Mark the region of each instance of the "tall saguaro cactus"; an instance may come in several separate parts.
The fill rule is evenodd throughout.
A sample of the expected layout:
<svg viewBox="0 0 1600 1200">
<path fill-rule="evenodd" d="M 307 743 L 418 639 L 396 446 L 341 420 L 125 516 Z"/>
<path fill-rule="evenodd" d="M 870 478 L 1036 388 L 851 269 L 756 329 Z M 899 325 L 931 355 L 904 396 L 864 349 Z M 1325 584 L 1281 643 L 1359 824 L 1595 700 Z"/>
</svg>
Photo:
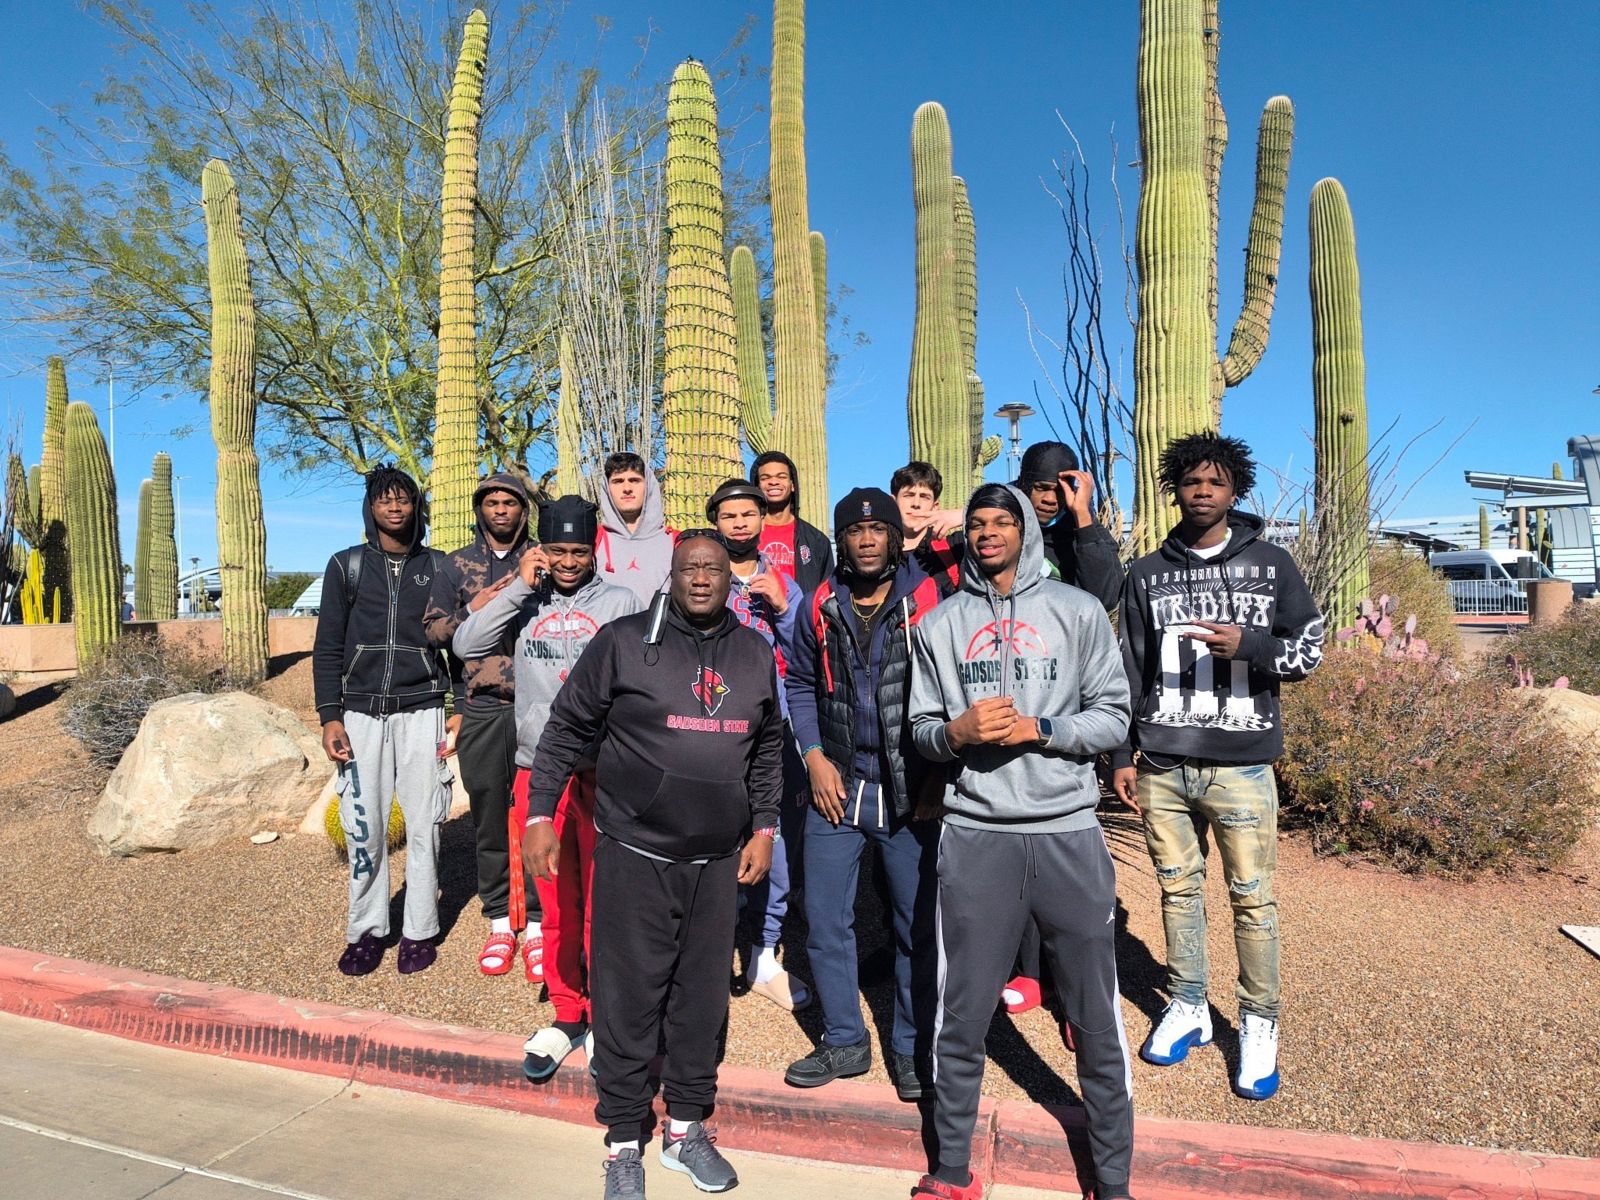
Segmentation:
<svg viewBox="0 0 1600 1200">
<path fill-rule="evenodd" d="M 774 0 L 773 53 L 771 76 L 770 173 L 774 276 L 773 294 L 776 404 L 773 442 L 794 460 L 800 477 L 797 510 L 820 522 L 829 511 L 824 411 L 825 382 L 820 373 L 820 339 L 810 250 L 804 136 L 804 76 L 805 0 Z"/>
<path fill-rule="evenodd" d="M 1490 549 L 1492 540 L 1492 528 L 1488 508 L 1484 505 L 1479 506 L 1479 549 Z"/>
<path fill-rule="evenodd" d="M 669 91 L 667 123 L 667 217 L 669 229 L 664 329 L 663 424 L 667 451 L 663 495 L 668 524 L 684 529 L 702 517 L 704 500 L 722 480 L 742 474 L 739 434 L 740 401 L 734 306 L 724 258 L 723 202 L 716 104 L 710 77 L 701 63 L 690 58 L 676 68 Z"/>
<path fill-rule="evenodd" d="M 30 474 L 20 457 L 13 453 L 8 459 L 6 485 L 6 504 L 13 521 L 16 532 L 29 547 L 37 548 L 42 540 L 42 527 L 34 490 L 30 485 Z"/>
<path fill-rule="evenodd" d="M 563 327 L 558 340 L 558 365 L 560 373 L 560 388 L 556 427 L 557 453 L 556 491 L 558 495 L 580 494 L 583 486 L 581 424 L 578 373 L 570 332 Z"/>
<path fill-rule="evenodd" d="M 50 613 L 58 604 L 61 620 L 71 620 L 72 610 L 70 555 L 70 540 L 67 522 L 66 485 L 65 423 L 69 397 L 64 362 L 58 355 L 48 359 L 43 451 L 40 467 L 40 502 L 42 578 L 45 611 Z"/>
<path fill-rule="evenodd" d="M 916 214 L 916 306 L 907 401 L 912 459 L 930 462 L 948 481 L 969 479 L 972 469 L 970 406 L 965 358 L 957 309 L 956 227 L 950 127 L 942 106 L 929 101 L 918 108 L 913 119 L 911 140 L 913 188 Z"/>
<path fill-rule="evenodd" d="M 73 619 L 78 666 L 85 669 L 120 635 L 122 575 L 115 482 L 107 449 L 94 412 L 87 403 L 69 402 L 65 416 L 66 523 L 71 547 L 72 594 L 75 600 Z"/>
<path fill-rule="evenodd" d="M 138 500 L 134 571 L 134 594 L 133 607 L 139 620 L 150 620 L 150 553 L 153 482 L 147 478 L 141 482 Z"/>
<path fill-rule="evenodd" d="M 255 391 L 256 323 L 238 194 L 226 163 L 213 159 L 204 168 L 202 190 L 207 237 L 211 309 L 210 407 L 213 438 L 217 447 L 217 537 L 223 613 L 223 662 L 228 675 L 242 687 L 265 677 L 268 655 L 265 528 L 255 440 L 257 408 Z"/>
<path fill-rule="evenodd" d="M 1257 176 L 1245 277 L 1245 300 L 1225 357 L 1217 357 L 1216 234 L 1222 156 L 1227 142 L 1226 122 L 1216 84 L 1218 0 L 1141 0 L 1138 100 L 1142 174 L 1135 247 L 1138 276 L 1138 317 L 1135 336 L 1135 527 L 1140 551 L 1152 550 L 1162 540 L 1175 515 L 1156 480 L 1157 458 L 1171 439 L 1219 425 L 1222 393 L 1252 371 L 1265 348 L 1275 296 L 1293 121 L 1292 103 L 1276 96 L 1264 108 L 1258 146 Z"/>
<path fill-rule="evenodd" d="M 472 497 L 477 478 L 478 380 L 476 353 L 475 258 L 475 218 L 478 166 L 478 129 L 481 116 L 488 40 L 488 20 L 482 9 L 473 10 L 466 22 L 449 102 L 442 195 L 442 233 L 440 271 L 438 371 L 431 480 L 431 515 L 434 545 L 451 552 L 471 541 L 473 533 Z"/>
<path fill-rule="evenodd" d="M 1332 586 L 1329 618 L 1336 629 L 1352 625 L 1360 602 L 1370 591 L 1368 429 L 1359 275 L 1353 220 L 1344 188 L 1332 178 L 1320 180 L 1312 190 L 1310 204 L 1310 289 L 1312 324 L 1316 491 L 1319 527 L 1328 544 L 1327 558 Z"/>
<path fill-rule="evenodd" d="M 151 531 L 149 547 L 149 610 L 140 609 L 140 617 L 153 620 L 173 620 L 177 617 L 179 564 L 175 539 L 175 511 L 171 459 L 164 451 L 154 455 L 151 477 Z"/>
<path fill-rule="evenodd" d="M 972 464 L 971 475 L 973 488 L 982 485 L 985 467 L 998 456 L 1001 444 L 998 438 L 986 439 L 983 433 L 985 413 L 985 391 L 976 363 L 977 321 L 976 224 L 966 183 L 959 175 L 953 178 L 955 257 L 955 289 L 958 326 L 966 375 L 965 381 L 969 405 L 969 447 Z"/>
<path fill-rule="evenodd" d="M 730 273 L 737 338 L 738 371 L 741 400 L 741 425 L 745 443 L 753 455 L 764 453 L 772 445 L 773 411 L 761 314 L 756 261 L 748 246 L 736 246 L 730 257 Z"/>
</svg>

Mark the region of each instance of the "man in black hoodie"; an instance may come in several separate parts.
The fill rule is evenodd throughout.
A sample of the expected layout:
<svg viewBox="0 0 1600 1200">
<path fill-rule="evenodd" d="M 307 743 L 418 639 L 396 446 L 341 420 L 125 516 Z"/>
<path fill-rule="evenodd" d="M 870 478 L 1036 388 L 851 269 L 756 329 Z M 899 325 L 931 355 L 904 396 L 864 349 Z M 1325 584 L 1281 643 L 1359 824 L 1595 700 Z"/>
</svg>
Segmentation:
<svg viewBox="0 0 1600 1200">
<path fill-rule="evenodd" d="M 405 904 L 397 966 L 402 974 L 424 970 L 435 961 L 438 932 L 437 867 L 439 829 L 448 809 L 451 778 L 447 764 L 436 752 L 444 736 L 444 696 L 449 683 L 448 668 L 423 631 L 423 612 L 444 555 L 425 547 L 426 509 L 415 481 L 394 467 L 379 467 L 366 477 L 364 512 L 366 542 L 333 555 L 325 570 L 313 656 L 314 697 L 322 723 L 324 751 L 338 767 L 337 800 L 350 863 L 347 945 L 337 965 L 345 975 L 366 975 L 378 967 L 390 929 L 387 830 L 391 797 L 397 798 L 405 820 L 407 840 Z"/>
<path fill-rule="evenodd" d="M 478 895 L 491 932 L 479 956 L 480 970 L 487 975 L 505 975 L 513 965 L 517 943 L 511 920 L 508 819 L 515 768 L 514 665 L 510 655 L 498 652 L 464 661 L 455 698 L 460 725 L 457 743 L 462 781 L 468 793 L 475 830 Z M 480 610 L 518 575 L 520 555 L 528 543 L 529 498 L 521 481 L 510 473 L 498 473 L 481 480 L 474 493 L 477 533 L 472 543 L 449 554 L 436 574 L 425 620 L 431 644 L 446 649 L 469 613 Z M 536 901 L 527 914 L 527 935 L 523 948 L 524 972 L 531 983 L 543 982 L 543 947 Z"/>
<path fill-rule="evenodd" d="M 1141 814 L 1162 894 L 1171 1002 L 1139 1052 L 1148 1063 L 1173 1065 L 1212 1040 L 1204 898 L 1207 834 L 1215 837 L 1228 884 L 1239 967 L 1237 994 L 1241 1015 L 1241 1061 L 1232 1086 L 1240 1097 L 1264 1101 L 1278 1089 L 1279 927 L 1272 882 L 1276 861 L 1278 803 L 1272 767 L 1283 746 L 1278 684 L 1306 677 L 1321 661 L 1325 622 L 1287 550 L 1259 539 L 1264 522 L 1232 506 L 1253 487 L 1255 469 L 1248 447 L 1239 440 L 1202 432 L 1173 441 L 1161 455 L 1158 478 L 1180 508 L 1181 521 L 1159 549 L 1132 564 L 1121 602 L 1120 629 L 1134 717 L 1128 746 L 1114 755 L 1114 786 L 1120 798 Z"/>
<path fill-rule="evenodd" d="M 726 1020 L 738 885 L 758 882 L 770 868 L 783 790 L 783 722 L 774 657 L 765 640 L 726 609 L 732 563 L 719 535 L 707 529 L 680 534 L 672 556 L 669 590 L 646 611 L 602 625 L 557 695 L 534 757 L 529 783 L 529 823 L 549 821 L 572 770 L 599 738 L 591 926 L 591 984 L 599 1122 L 608 1129 L 607 1200 L 644 1195 L 640 1134 L 651 1107 L 650 1065 L 665 1032 L 666 1054 L 660 1078 L 669 1116 L 661 1154 L 662 1165 L 687 1174 L 701 1191 L 728 1191 L 738 1180 L 702 1124 L 715 1106 L 719 1035 Z M 530 861 L 540 879 L 552 875 L 549 854 L 532 853 Z"/>
</svg>

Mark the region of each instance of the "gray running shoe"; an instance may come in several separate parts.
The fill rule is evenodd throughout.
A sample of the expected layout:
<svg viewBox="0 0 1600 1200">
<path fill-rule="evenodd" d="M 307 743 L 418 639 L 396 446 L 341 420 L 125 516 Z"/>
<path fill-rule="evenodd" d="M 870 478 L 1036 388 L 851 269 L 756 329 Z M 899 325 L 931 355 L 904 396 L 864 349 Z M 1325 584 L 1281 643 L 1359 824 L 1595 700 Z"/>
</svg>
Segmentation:
<svg viewBox="0 0 1600 1200">
<path fill-rule="evenodd" d="M 666 1168 L 687 1174 L 695 1187 L 702 1191 L 716 1193 L 728 1191 L 738 1185 L 737 1173 L 715 1147 L 714 1130 L 707 1130 L 701 1122 L 693 1122 L 682 1137 L 673 1137 L 669 1125 L 664 1131 L 660 1161 Z"/>
<path fill-rule="evenodd" d="M 645 1197 L 645 1175 L 640 1149 L 629 1148 L 620 1151 L 605 1163 L 606 1181 L 604 1200 L 626 1200 Z"/>
<path fill-rule="evenodd" d="M 810 1054 L 790 1065 L 785 1074 L 785 1082 L 794 1087 L 808 1088 L 822 1086 L 837 1079 L 865 1074 L 871 1068 L 872 1058 L 869 1038 L 857 1044 L 848 1046 L 834 1046 L 821 1042 Z"/>
</svg>

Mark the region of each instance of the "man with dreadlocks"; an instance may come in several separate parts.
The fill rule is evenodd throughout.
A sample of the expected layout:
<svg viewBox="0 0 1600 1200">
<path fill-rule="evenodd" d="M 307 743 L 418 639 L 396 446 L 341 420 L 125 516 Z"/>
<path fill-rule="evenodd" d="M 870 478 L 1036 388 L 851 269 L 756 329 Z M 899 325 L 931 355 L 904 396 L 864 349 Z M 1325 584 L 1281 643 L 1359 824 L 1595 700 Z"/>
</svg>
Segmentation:
<svg viewBox="0 0 1600 1200">
<path fill-rule="evenodd" d="M 448 811 L 451 775 L 438 752 L 444 737 L 444 695 L 450 684 L 447 666 L 424 632 L 423 616 L 442 554 L 425 546 L 426 506 L 412 477 L 389 465 L 367 474 L 364 506 L 366 542 L 332 555 L 325 572 L 313 652 L 314 699 L 322 722 L 324 750 L 337 767 L 338 806 L 350 862 L 347 944 L 337 966 L 347 976 L 367 975 L 379 966 L 389 931 L 390 894 L 386 843 L 391 796 L 397 799 L 407 827 L 406 889 L 397 969 L 409 975 L 433 964 L 438 933 L 437 862 L 440 827 Z"/>
<path fill-rule="evenodd" d="M 877 488 L 857 488 L 839 501 L 834 514 L 839 566 L 808 600 L 785 682 L 792 719 L 809 774 L 811 802 L 803 839 L 808 955 L 823 1008 L 824 1032 L 815 1050 L 789 1067 L 784 1078 L 794 1087 L 814 1087 L 868 1071 L 872 1061 L 870 1037 L 861 1018 L 854 917 L 861 857 L 869 844 L 878 847 L 889 884 L 894 927 L 896 992 L 891 1040 L 893 1082 L 902 1101 L 922 1097 L 932 1034 L 932 1012 L 914 1010 L 914 1002 L 931 998 L 933 854 L 937 823 L 914 819 L 918 795 L 931 770 L 913 749 L 907 717 L 912 629 L 941 599 L 939 587 L 904 550 L 902 514 L 895 499 Z M 914 988 L 913 974 L 926 975 Z"/>
<path fill-rule="evenodd" d="M 1261 539 L 1262 518 L 1232 508 L 1254 485 L 1255 469 L 1248 446 L 1240 440 L 1200 432 L 1171 442 L 1159 459 L 1159 482 L 1178 506 L 1182 519 L 1159 549 L 1132 564 L 1121 600 L 1120 625 L 1134 718 L 1128 744 L 1114 756 L 1114 785 L 1119 798 L 1141 814 L 1162 897 L 1171 1001 L 1139 1053 L 1154 1065 L 1173 1065 L 1213 1038 L 1206 991 L 1208 963 L 1204 890 L 1208 831 L 1215 836 L 1228 883 L 1239 969 L 1237 995 L 1241 1013 L 1241 1059 L 1232 1087 L 1243 1099 L 1266 1100 L 1278 1089 L 1279 925 L 1272 880 L 1276 862 L 1278 799 L 1271 765 L 1283 749 L 1279 682 L 1302 679 L 1321 663 L 1324 620 L 1288 552 Z"/>
</svg>

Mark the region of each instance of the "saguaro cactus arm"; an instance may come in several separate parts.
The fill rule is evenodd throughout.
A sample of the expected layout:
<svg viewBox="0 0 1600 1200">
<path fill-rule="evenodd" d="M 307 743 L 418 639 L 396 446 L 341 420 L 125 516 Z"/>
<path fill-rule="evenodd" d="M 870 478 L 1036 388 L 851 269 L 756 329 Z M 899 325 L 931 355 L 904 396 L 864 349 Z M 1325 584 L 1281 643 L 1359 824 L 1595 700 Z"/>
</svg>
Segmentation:
<svg viewBox="0 0 1600 1200">
<path fill-rule="evenodd" d="M 759 455 L 771 447 L 773 427 L 773 410 L 768 378 L 768 366 L 761 316 L 756 262 L 749 248 L 742 245 L 734 248 L 729 260 L 737 336 L 738 371 L 741 400 L 741 421 L 745 443 L 753 455 Z"/>
<path fill-rule="evenodd" d="M 87 667 L 119 636 L 122 599 L 122 572 L 115 483 L 108 453 L 93 410 L 87 403 L 69 402 L 65 416 L 65 467 L 68 538 L 74 549 L 71 559 L 72 591 L 75 598 L 74 633 L 79 669 Z"/>
<path fill-rule="evenodd" d="M 1294 129 L 1294 108 L 1288 96 L 1271 97 L 1263 110 L 1258 133 L 1255 190 L 1246 255 L 1243 302 L 1221 365 L 1224 386 L 1233 388 L 1253 371 L 1265 351 L 1274 307 L 1282 243 L 1285 203 Z"/>
</svg>

